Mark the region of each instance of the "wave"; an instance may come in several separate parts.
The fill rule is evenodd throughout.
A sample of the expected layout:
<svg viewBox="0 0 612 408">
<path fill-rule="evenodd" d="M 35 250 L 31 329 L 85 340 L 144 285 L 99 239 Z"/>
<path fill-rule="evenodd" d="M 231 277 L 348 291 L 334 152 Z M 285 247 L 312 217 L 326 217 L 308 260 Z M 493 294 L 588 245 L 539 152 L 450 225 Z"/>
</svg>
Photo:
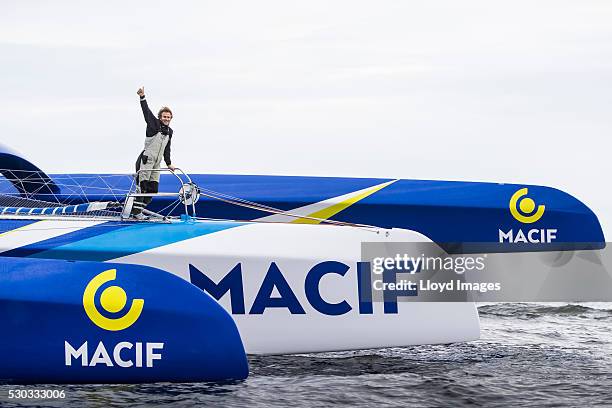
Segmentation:
<svg viewBox="0 0 612 408">
<path fill-rule="evenodd" d="M 583 304 L 568 303 L 562 304 L 538 303 L 498 303 L 482 305 L 478 307 L 479 314 L 484 317 L 488 316 L 501 317 L 510 317 L 528 319 L 537 318 L 547 316 L 576 316 L 591 317 L 597 319 L 612 317 L 612 304 L 608 303 L 600 303 L 587 305 Z"/>
</svg>

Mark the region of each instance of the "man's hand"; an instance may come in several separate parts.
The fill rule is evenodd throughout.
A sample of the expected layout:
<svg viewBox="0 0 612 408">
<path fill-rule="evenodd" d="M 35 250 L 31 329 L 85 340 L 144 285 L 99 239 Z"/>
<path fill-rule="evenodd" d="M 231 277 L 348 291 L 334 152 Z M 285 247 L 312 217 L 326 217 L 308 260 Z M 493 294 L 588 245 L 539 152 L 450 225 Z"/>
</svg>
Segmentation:
<svg viewBox="0 0 612 408">
<path fill-rule="evenodd" d="M 140 88 L 139 88 L 137 92 L 137 94 L 141 97 L 145 96 L 144 95 L 144 86 Z"/>
<path fill-rule="evenodd" d="M 175 171 L 176 169 L 176 167 L 172 165 L 168 165 L 168 169 L 172 170 L 170 171 Z"/>
</svg>

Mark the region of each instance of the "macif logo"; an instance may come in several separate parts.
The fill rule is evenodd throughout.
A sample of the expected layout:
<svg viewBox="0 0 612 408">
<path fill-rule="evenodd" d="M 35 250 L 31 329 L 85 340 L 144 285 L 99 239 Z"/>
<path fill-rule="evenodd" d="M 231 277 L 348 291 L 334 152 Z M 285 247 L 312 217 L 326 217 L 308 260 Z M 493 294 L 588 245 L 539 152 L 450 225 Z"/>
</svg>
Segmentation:
<svg viewBox="0 0 612 408">
<path fill-rule="evenodd" d="M 135 323 L 138 319 L 144 307 L 144 299 L 134 299 L 128 311 L 123 316 L 116 318 L 109 318 L 102 315 L 98 310 L 95 303 L 95 295 L 99 288 L 106 283 L 116 279 L 116 270 L 112 269 L 103 272 L 94 277 L 86 287 L 83 296 L 83 304 L 86 314 L 94 324 L 103 329 L 111 331 L 118 331 L 126 329 Z M 125 291 L 119 286 L 109 286 L 101 292 L 100 303 L 103 309 L 111 313 L 117 313 L 124 309 L 127 303 L 127 296 Z"/>
<path fill-rule="evenodd" d="M 158 351 L 164 348 L 164 343 L 138 342 L 132 343 L 123 340 L 112 346 L 107 347 L 103 341 L 99 341 L 91 356 L 87 340 L 83 342 L 80 347 L 74 347 L 66 340 L 64 346 L 65 354 L 65 366 L 72 366 L 73 360 L 80 359 L 82 367 L 92 367 L 99 365 L 125 367 L 153 367 L 153 360 L 161 360 L 162 356 Z M 97 308 L 95 298 L 98 291 L 102 286 L 116 279 L 117 270 L 111 269 L 97 274 L 85 287 L 82 300 L 85 313 L 96 326 L 106 331 L 121 331 L 129 328 L 138 320 L 142 313 L 144 306 L 144 299 L 133 299 L 127 312 L 119 317 L 106 317 Z M 119 286 L 114 285 L 106 287 L 100 294 L 100 304 L 103 310 L 109 314 L 115 314 L 121 312 L 127 306 L 127 295 L 124 289 Z"/>
<path fill-rule="evenodd" d="M 511 214 L 514 219 L 524 224 L 531 224 L 540 220 L 544 214 L 546 206 L 541 204 L 536 207 L 535 201 L 531 198 L 527 197 L 528 192 L 528 188 L 521 188 L 512 195 L 509 202 L 509 209 Z M 550 243 L 556 239 L 557 229 L 538 229 L 536 228 L 525 231 L 520 228 L 516 230 L 512 229 L 506 232 L 499 229 L 499 243 L 509 242 L 507 243 Z"/>
<path fill-rule="evenodd" d="M 510 212 L 515 219 L 526 224 L 537 222 L 543 215 L 545 210 L 545 205 L 539 205 L 536 211 L 536 205 L 533 199 L 525 197 L 528 193 L 528 188 L 522 188 L 513 194 L 510 200 L 509 205 Z"/>
<path fill-rule="evenodd" d="M 252 302 L 246 302 L 241 262 L 236 264 L 228 273 L 216 282 L 199 269 L 189 264 L 190 282 L 219 301 L 227 295 L 231 303 L 231 313 L 235 315 L 260 315 L 269 309 L 285 309 L 292 314 L 306 314 L 305 305 L 296 295 L 296 290 L 303 291 L 306 301 L 316 312 L 330 316 L 344 315 L 354 310 L 360 314 L 373 314 L 372 287 L 372 276 L 370 262 L 356 262 L 356 285 L 347 285 L 347 289 L 354 293 L 337 293 L 334 301 L 322 295 L 320 288 L 322 280 L 329 276 L 338 275 L 336 279 L 355 279 L 349 276 L 350 266 L 339 261 L 325 261 L 312 266 L 305 275 L 302 288 L 291 287 L 280 268 L 275 262 L 271 262 L 262 281 Z M 383 290 L 384 314 L 398 314 L 397 297 L 416 295 L 415 291 Z M 396 282 L 396 273 L 403 273 L 395 269 L 385 271 L 383 277 L 385 282 Z M 347 299 L 354 298 L 356 293 L 357 304 L 350 304 Z"/>
</svg>

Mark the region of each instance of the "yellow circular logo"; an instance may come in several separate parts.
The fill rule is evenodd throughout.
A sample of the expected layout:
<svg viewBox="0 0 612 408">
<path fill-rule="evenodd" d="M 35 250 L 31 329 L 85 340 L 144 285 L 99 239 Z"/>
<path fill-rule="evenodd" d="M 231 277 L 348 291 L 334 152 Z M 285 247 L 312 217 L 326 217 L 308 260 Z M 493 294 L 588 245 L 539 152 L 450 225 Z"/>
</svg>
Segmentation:
<svg viewBox="0 0 612 408">
<path fill-rule="evenodd" d="M 135 323 L 140 316 L 144 306 L 144 299 L 134 299 L 129 309 L 125 315 L 119 318 L 112 319 L 104 316 L 97 310 L 95 303 L 95 296 L 97 291 L 103 284 L 116 279 L 116 270 L 112 269 L 100 273 L 91 280 L 86 287 L 83 296 L 83 304 L 86 314 L 94 324 L 103 329 L 111 331 L 118 331 L 126 329 Z M 103 309 L 109 312 L 114 313 L 120 312 L 127 305 L 127 295 L 123 288 L 116 286 L 110 286 L 101 292 L 100 303 Z"/>
<path fill-rule="evenodd" d="M 528 188 L 522 188 L 515 192 L 510 199 L 509 207 L 512 215 L 515 219 L 523 223 L 533 223 L 539 220 L 543 216 L 545 209 L 545 205 L 539 205 L 536 210 L 536 204 L 532 198 L 525 197 L 528 193 Z"/>
</svg>

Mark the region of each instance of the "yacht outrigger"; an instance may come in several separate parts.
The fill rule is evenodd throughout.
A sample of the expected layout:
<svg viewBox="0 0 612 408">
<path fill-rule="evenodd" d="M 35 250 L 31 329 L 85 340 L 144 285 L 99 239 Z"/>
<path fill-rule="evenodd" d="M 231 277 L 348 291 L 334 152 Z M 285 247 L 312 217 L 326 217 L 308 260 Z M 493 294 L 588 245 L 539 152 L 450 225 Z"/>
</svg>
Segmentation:
<svg viewBox="0 0 612 408">
<path fill-rule="evenodd" d="M 149 219 L 141 222 L 129 217 L 134 200 L 144 195 L 137 190 L 133 175 L 83 174 L 48 175 L 9 148 L 0 146 L 0 262 L 0 321 L 4 329 L 0 342 L 0 380 L 13 382 L 104 383 L 171 381 L 207 381 L 245 378 L 248 374 L 247 354 L 303 353 L 468 341 L 479 338 L 478 314 L 474 302 L 402 302 L 396 297 L 377 303 L 368 293 L 371 272 L 361 253 L 362 243 L 432 243 L 447 253 L 473 251 L 494 245 L 499 250 L 519 250 L 522 243 L 537 243 L 542 251 L 598 250 L 606 246 L 598 219 L 584 204 L 563 192 L 548 187 L 430 181 L 264 176 L 191 175 L 166 169 L 147 212 Z"/>
</svg>

